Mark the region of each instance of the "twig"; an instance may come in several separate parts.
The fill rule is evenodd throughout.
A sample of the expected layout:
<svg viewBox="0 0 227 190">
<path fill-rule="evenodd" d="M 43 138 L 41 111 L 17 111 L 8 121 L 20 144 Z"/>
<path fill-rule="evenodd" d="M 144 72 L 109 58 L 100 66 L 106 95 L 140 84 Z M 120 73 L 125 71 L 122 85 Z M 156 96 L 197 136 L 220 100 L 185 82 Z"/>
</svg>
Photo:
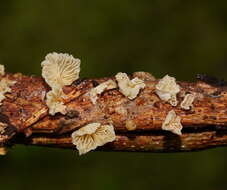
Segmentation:
<svg viewBox="0 0 227 190">
<path fill-rule="evenodd" d="M 118 89 L 109 90 L 100 95 L 95 106 L 87 96 L 87 92 L 98 84 L 111 78 L 77 80 L 70 86 L 64 87 L 64 92 L 67 96 L 65 103 L 67 106 L 67 115 L 56 114 L 55 116 L 50 116 L 45 101 L 45 95 L 50 89 L 41 77 L 25 76 L 21 74 L 7 74 L 6 77 L 16 81 L 16 83 L 12 88 L 12 93 L 7 94 L 7 98 L 2 103 L 0 110 L 0 122 L 6 124 L 7 126 L 0 136 L 0 142 L 2 146 L 20 144 L 57 147 L 60 148 L 75 148 L 71 141 L 71 133 L 82 126 L 92 122 L 98 122 L 103 124 L 112 123 L 115 129 L 117 136 L 116 140 L 98 149 L 98 150 L 117 151 L 131 151 L 164 152 L 191 151 L 227 145 L 227 91 L 225 85 L 219 85 L 209 84 L 203 81 L 198 81 L 194 83 L 182 82 L 178 82 L 181 88 L 178 98 L 181 102 L 185 93 L 191 93 L 195 94 L 196 98 L 193 104 L 194 107 L 190 110 L 182 110 L 179 105 L 175 107 L 159 99 L 155 92 L 155 84 L 159 81 L 145 80 L 146 87 L 135 100 L 130 100 L 122 95 Z M 183 135 L 179 136 L 172 134 L 161 129 L 162 124 L 167 114 L 170 110 L 174 110 L 181 118 L 181 122 L 183 126 Z M 135 131 L 128 131 L 126 127 L 126 122 L 130 120 L 136 125 Z"/>
</svg>

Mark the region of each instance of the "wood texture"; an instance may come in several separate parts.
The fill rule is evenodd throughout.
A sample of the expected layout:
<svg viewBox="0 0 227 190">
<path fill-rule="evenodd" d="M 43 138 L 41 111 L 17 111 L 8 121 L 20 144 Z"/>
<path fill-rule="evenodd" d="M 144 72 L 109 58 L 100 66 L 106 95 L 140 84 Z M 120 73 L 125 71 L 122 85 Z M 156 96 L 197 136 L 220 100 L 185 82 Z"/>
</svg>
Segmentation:
<svg viewBox="0 0 227 190">
<path fill-rule="evenodd" d="M 145 78 L 146 87 L 135 100 L 129 100 L 120 93 L 118 89 L 108 90 L 101 94 L 95 105 L 93 105 L 87 93 L 89 90 L 110 78 L 94 79 L 80 79 L 76 81 L 70 86 L 64 87 L 64 92 L 67 96 L 65 103 L 67 106 L 67 115 L 57 114 L 51 117 L 48 113 L 48 109 L 45 103 L 45 95 L 50 90 L 48 86 L 41 77 L 29 76 L 25 76 L 21 74 L 7 74 L 6 77 L 17 82 L 12 88 L 12 93 L 8 93 L 0 109 L 0 121 L 8 126 L 0 134 L 0 145 L 5 146 L 17 144 L 21 144 L 45 146 L 64 148 L 76 148 L 72 145 L 70 136 L 73 131 L 91 122 L 98 122 L 104 124 L 113 123 L 117 136 L 117 140 L 98 149 L 100 150 L 117 151 L 143 151 L 150 152 L 191 151 L 227 145 L 227 89 L 224 82 L 220 81 L 200 75 L 199 80 L 193 83 L 185 82 L 178 82 L 181 88 L 178 98 L 179 102 L 183 100 L 184 95 L 188 93 L 193 93 L 196 97 L 191 110 L 182 110 L 179 105 L 174 107 L 167 103 L 160 100 L 155 93 L 155 84 L 159 81 L 148 77 Z M 173 109 L 181 118 L 181 122 L 183 126 L 183 136 L 178 136 L 165 131 L 161 130 L 161 126 L 168 112 Z M 136 125 L 136 129 L 132 131 L 127 131 L 126 124 L 127 121 L 131 121 Z"/>
</svg>

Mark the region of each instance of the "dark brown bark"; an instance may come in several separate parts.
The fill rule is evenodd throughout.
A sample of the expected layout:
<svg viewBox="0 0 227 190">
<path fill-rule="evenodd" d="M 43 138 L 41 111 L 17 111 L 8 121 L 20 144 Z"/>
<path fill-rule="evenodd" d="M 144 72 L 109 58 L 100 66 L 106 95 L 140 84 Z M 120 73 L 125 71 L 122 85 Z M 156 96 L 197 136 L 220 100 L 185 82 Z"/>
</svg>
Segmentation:
<svg viewBox="0 0 227 190">
<path fill-rule="evenodd" d="M 200 81 L 194 83 L 182 82 L 177 82 L 181 87 L 181 91 L 178 95 L 179 103 L 183 98 L 183 94 L 188 93 L 195 93 L 196 97 L 193 109 L 186 111 L 181 109 L 180 106 L 174 107 L 160 100 L 154 91 L 157 81 L 146 79 L 146 87 L 135 100 L 129 100 L 120 93 L 118 89 L 109 90 L 100 95 L 96 105 L 93 105 L 86 93 L 93 87 L 110 78 L 96 79 L 77 80 L 70 86 L 65 86 L 64 91 L 67 96 L 65 103 L 67 106 L 67 115 L 57 114 L 51 117 L 48 113 L 48 109 L 45 103 L 45 95 L 50 89 L 41 77 L 34 77 L 24 76 L 20 74 L 8 74 L 3 77 L 7 77 L 18 82 L 12 88 L 12 93 L 8 93 L 6 98 L 0 108 L 0 122 L 4 123 L 8 126 L 0 136 L 1 146 L 18 144 L 37 145 L 64 148 L 76 148 L 72 145 L 70 136 L 73 131 L 91 122 L 99 122 L 103 124 L 112 123 L 115 129 L 117 136 L 117 140 L 98 149 L 100 150 L 117 151 L 145 151 L 149 152 L 192 151 L 219 146 L 223 146 L 227 144 L 227 89 L 224 83 L 214 83 L 210 84 Z M 181 122 L 183 126 L 183 136 L 174 135 L 169 132 L 161 130 L 161 126 L 166 117 L 167 113 L 172 109 L 182 118 Z M 128 131 L 124 124 L 129 120 L 133 121 L 137 126 L 134 131 Z"/>
</svg>

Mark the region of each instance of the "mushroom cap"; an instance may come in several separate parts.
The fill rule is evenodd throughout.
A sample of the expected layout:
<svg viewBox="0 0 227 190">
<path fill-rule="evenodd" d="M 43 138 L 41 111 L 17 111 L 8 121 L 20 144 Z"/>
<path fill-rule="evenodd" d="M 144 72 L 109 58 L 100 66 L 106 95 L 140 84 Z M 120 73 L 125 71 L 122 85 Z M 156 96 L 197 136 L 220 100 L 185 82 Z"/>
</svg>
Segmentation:
<svg viewBox="0 0 227 190">
<path fill-rule="evenodd" d="M 144 81 L 138 78 L 137 77 L 131 80 L 129 78 L 126 73 L 122 73 L 120 72 L 115 76 L 118 83 L 119 88 L 121 93 L 130 99 L 132 99 L 131 100 L 136 98 L 140 91 L 140 89 L 141 89 L 145 88 L 145 84 Z"/>
<path fill-rule="evenodd" d="M 49 109 L 49 113 L 52 115 L 54 115 L 59 112 L 63 114 L 66 114 L 66 106 L 64 104 L 63 99 L 65 95 L 62 90 L 63 89 L 54 89 L 50 91 L 46 94 L 46 103 Z"/>
<path fill-rule="evenodd" d="M 167 115 L 165 120 L 162 125 L 162 129 L 165 130 L 170 131 L 175 134 L 180 135 L 182 134 L 181 131 L 183 127 L 181 123 L 181 118 L 178 116 L 176 114 L 174 110 L 170 110 L 172 111 L 169 111 Z"/>
<path fill-rule="evenodd" d="M 45 60 L 41 63 L 42 69 L 42 75 L 48 85 L 52 88 L 56 88 L 61 87 L 61 88 L 66 85 L 70 85 L 76 80 L 79 78 L 80 68 L 80 59 L 75 59 L 72 55 L 60 53 L 54 53 L 56 52 L 48 54 L 45 58 Z"/>
<path fill-rule="evenodd" d="M 115 134 L 114 129 L 112 125 L 102 125 L 99 123 L 91 123 L 83 127 L 78 130 L 73 132 L 71 136 L 72 138 L 72 143 L 76 146 L 78 150 L 80 155 L 84 154 L 90 151 L 95 149 L 99 146 L 102 146 L 107 143 L 115 140 Z"/>
</svg>

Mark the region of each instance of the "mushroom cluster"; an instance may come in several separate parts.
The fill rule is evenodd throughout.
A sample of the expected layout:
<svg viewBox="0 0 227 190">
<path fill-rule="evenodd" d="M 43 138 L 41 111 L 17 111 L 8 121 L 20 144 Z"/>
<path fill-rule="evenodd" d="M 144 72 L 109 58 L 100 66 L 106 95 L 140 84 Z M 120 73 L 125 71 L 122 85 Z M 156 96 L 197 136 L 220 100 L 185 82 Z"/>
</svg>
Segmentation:
<svg viewBox="0 0 227 190">
<path fill-rule="evenodd" d="M 155 86 L 155 92 L 160 99 L 174 107 L 178 106 L 178 101 L 177 97 L 180 90 L 180 85 L 177 83 L 175 78 L 168 75 L 165 76 L 156 83 L 156 79 L 151 74 L 143 72 L 136 72 L 131 78 L 125 73 L 120 72 L 115 75 L 115 79 L 106 80 L 97 86 L 89 90 L 86 95 L 88 95 L 93 105 L 95 105 L 102 93 L 108 90 L 118 89 L 120 93 L 130 100 L 133 100 L 138 97 L 140 92 L 146 87 L 146 82 L 154 81 Z M 65 104 L 67 97 L 63 90 L 64 86 L 71 85 L 75 80 L 79 79 L 80 69 L 80 59 L 75 58 L 71 55 L 62 53 L 48 53 L 44 60 L 41 64 L 42 68 L 42 76 L 51 89 L 46 95 L 45 100 L 46 104 L 49 109 L 49 115 L 55 115 L 56 113 L 67 114 L 67 107 Z M 71 134 L 72 142 L 78 150 L 80 155 L 84 154 L 88 152 L 115 140 L 116 138 L 114 127 L 109 120 L 110 124 L 103 124 L 92 121 L 92 122 L 76 130 Z M 170 110 L 162 124 L 162 129 L 170 131 L 175 134 L 180 135 L 183 127 L 181 123 L 181 119 L 174 110 Z M 5 77 L 0 80 L 0 106 L 5 98 L 5 93 L 11 92 L 11 88 L 16 82 Z M 180 108 L 184 110 L 189 110 L 193 107 L 193 103 L 196 96 L 189 93 L 184 96 L 183 100 L 180 104 Z M 135 130 L 137 127 L 136 121 L 129 117 L 125 122 L 125 127 L 130 131 Z M 116 113 L 127 115 L 127 110 L 123 107 L 116 107 Z M 3 65 L 0 65 L 0 76 L 5 76 L 5 69 Z M 0 124 L 0 134 L 4 132 L 4 126 Z"/>
<path fill-rule="evenodd" d="M 156 94 L 158 95 L 160 99 L 171 104 L 174 107 L 178 105 L 177 95 L 180 91 L 180 86 L 176 83 L 176 79 L 173 77 L 168 76 L 170 75 L 166 75 L 156 84 L 155 89 Z M 181 123 L 181 117 L 177 116 L 174 110 L 170 110 L 172 111 L 169 111 L 162 125 L 162 129 L 170 131 L 175 134 L 180 135 L 182 134 L 181 131 L 183 127 Z M 185 95 L 184 94 L 184 98 L 180 105 L 181 109 L 186 110 L 190 110 L 193 106 L 193 102 L 195 98 L 195 95 L 190 93 Z"/>
<path fill-rule="evenodd" d="M 54 53 L 56 52 L 48 54 L 45 58 L 45 60 L 41 63 L 42 69 L 42 75 L 46 82 L 51 88 L 52 89 L 51 91 L 47 93 L 46 100 L 47 105 L 49 109 L 49 114 L 54 115 L 59 112 L 63 114 L 66 114 L 66 107 L 64 104 L 64 98 L 65 96 L 63 91 L 63 87 L 67 85 L 71 85 L 73 82 L 79 78 L 80 68 L 80 60 L 73 57 L 72 55 L 60 53 Z"/>
</svg>

